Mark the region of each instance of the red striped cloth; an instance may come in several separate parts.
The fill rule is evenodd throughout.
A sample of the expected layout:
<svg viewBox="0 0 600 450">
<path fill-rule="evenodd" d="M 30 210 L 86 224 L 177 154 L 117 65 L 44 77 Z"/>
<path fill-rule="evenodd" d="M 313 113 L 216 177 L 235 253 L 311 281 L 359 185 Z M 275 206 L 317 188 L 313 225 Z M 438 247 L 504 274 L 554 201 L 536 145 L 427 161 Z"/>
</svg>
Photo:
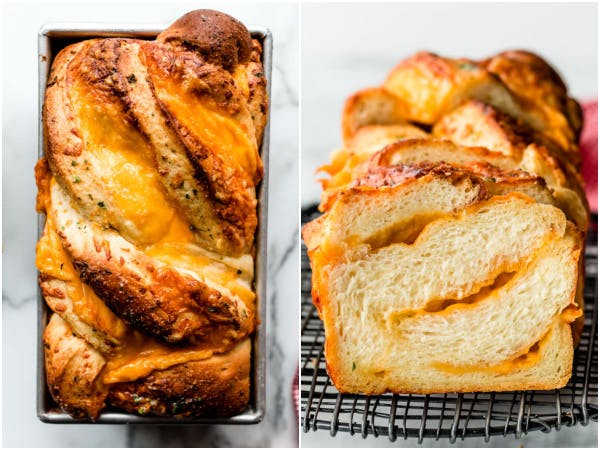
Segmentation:
<svg viewBox="0 0 600 450">
<path fill-rule="evenodd" d="M 292 396 L 293 398 L 296 415 L 297 425 L 299 424 L 299 376 L 298 371 L 299 373 L 299 367 L 295 375 L 292 387 Z"/>
<path fill-rule="evenodd" d="M 583 163 L 582 166 L 582 173 L 585 183 L 586 194 L 592 211 L 598 212 L 598 127 L 597 100 L 585 102 L 582 105 L 584 113 L 584 123 L 580 143 Z"/>
</svg>

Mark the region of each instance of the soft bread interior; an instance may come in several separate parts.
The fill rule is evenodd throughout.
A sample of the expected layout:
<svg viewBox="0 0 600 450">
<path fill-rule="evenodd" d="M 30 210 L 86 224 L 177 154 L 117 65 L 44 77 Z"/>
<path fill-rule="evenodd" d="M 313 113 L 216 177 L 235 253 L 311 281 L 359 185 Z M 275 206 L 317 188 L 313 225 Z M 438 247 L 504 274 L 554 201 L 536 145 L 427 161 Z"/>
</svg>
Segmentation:
<svg viewBox="0 0 600 450">
<path fill-rule="evenodd" d="M 340 197 L 328 214 L 329 219 L 323 222 L 322 241 L 332 245 L 346 244 L 350 245 L 359 243 L 385 241 L 388 237 L 409 228 L 420 228 L 432 218 L 458 210 L 476 201 L 485 195 L 484 187 L 471 177 L 451 174 L 447 177 L 441 177 L 431 174 L 416 180 L 412 180 L 405 185 L 382 188 L 381 192 L 377 188 L 363 187 L 355 188 L 351 193 Z M 395 238 L 402 240 L 400 236 Z"/>
<path fill-rule="evenodd" d="M 440 219 L 429 224 L 413 244 L 395 243 L 333 268 L 329 276 L 328 305 L 322 310 L 327 332 L 327 358 L 333 362 L 332 376 L 340 389 L 354 391 L 359 385 L 361 392 L 378 393 L 404 386 L 412 392 L 440 392 L 446 387 L 451 390 L 482 390 L 487 385 L 498 391 L 495 381 L 499 375 L 511 374 L 506 383 L 519 372 L 526 372 L 540 387 L 556 375 L 564 377 L 569 365 L 564 354 L 572 353 L 572 345 L 561 326 L 569 330 L 570 316 L 560 323 L 560 313 L 571 305 L 577 281 L 577 263 L 580 247 L 580 235 L 571 224 L 565 228 L 564 216 L 555 208 L 509 196 L 500 202 L 496 197 L 460 219 Z M 553 345 L 562 352 L 559 356 L 543 362 L 541 356 L 524 357 L 537 342 L 540 354 Z M 495 234 L 503 239 L 492 239 Z"/>
<path fill-rule="evenodd" d="M 530 199 L 514 194 L 503 197 L 495 197 L 488 201 L 481 202 L 466 212 L 434 220 L 426 225 L 413 243 L 408 244 L 395 239 L 381 243 L 376 247 L 366 244 L 361 248 L 354 248 L 345 262 L 331 269 L 329 292 L 344 292 L 344 296 L 373 298 L 373 293 L 380 292 L 393 301 L 398 309 L 420 309 L 433 300 L 459 299 L 475 293 L 484 286 L 491 285 L 499 275 L 520 270 L 547 241 L 564 233 L 566 222 L 563 213 L 551 206 L 534 203 Z"/>
</svg>

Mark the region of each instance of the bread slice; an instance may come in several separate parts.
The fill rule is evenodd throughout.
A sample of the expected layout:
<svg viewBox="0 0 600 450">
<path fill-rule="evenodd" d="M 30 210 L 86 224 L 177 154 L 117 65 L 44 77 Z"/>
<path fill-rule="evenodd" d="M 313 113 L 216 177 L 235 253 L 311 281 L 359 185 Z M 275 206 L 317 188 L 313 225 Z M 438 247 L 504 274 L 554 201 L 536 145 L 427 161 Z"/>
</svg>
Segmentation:
<svg viewBox="0 0 600 450">
<path fill-rule="evenodd" d="M 582 236 L 557 207 L 537 202 L 519 192 L 494 197 L 472 173 L 458 169 L 426 170 L 408 166 L 377 177 L 367 177 L 339 196 L 326 214 L 303 230 L 313 268 L 313 296 L 325 325 L 327 368 L 339 391 L 372 394 L 388 392 L 432 393 L 436 392 L 558 388 L 565 384 L 570 374 L 573 347 L 569 323 L 580 313 L 573 301 L 576 287 Z"/>
<path fill-rule="evenodd" d="M 330 178 L 319 180 L 323 188 L 322 199 L 320 207 L 322 211 L 326 210 L 330 198 L 343 189 L 355 178 L 355 170 L 365 163 L 374 153 L 390 144 L 412 138 L 425 138 L 430 135 L 416 126 L 405 123 L 390 125 L 366 125 L 356 130 L 352 137 L 347 139 L 345 147 L 332 152 L 330 164 L 322 166 L 317 170 L 330 174 Z"/>
<path fill-rule="evenodd" d="M 407 105 L 398 97 L 383 87 L 375 87 L 362 90 L 349 97 L 345 103 L 342 115 L 342 133 L 344 144 L 348 145 L 350 141 L 360 128 L 369 125 L 407 124 L 406 120 L 408 109 Z"/>
<path fill-rule="evenodd" d="M 443 162 L 468 166 L 473 170 L 485 175 L 483 168 L 494 166 L 500 169 L 514 171 L 520 169 L 529 173 L 543 178 L 552 191 L 553 202 L 563 210 L 569 219 L 576 223 L 581 230 L 586 230 L 589 222 L 588 206 L 585 197 L 577 183 L 573 183 L 556 164 L 556 160 L 540 152 L 532 144 L 523 151 L 510 155 L 480 147 L 466 147 L 453 145 L 451 142 L 432 139 L 408 139 L 389 145 L 372 156 L 368 163 L 354 167 L 351 178 L 359 177 L 368 171 L 368 167 L 402 164 L 411 164 Z M 495 177 L 493 169 L 487 171 L 489 177 Z"/>
<path fill-rule="evenodd" d="M 438 138 L 448 139 L 457 144 L 465 146 L 481 146 L 513 158 L 515 166 L 544 178 L 548 184 L 555 192 L 555 197 L 567 215 L 583 230 L 587 230 L 589 223 L 589 208 L 583 186 L 583 179 L 577 169 L 576 155 L 563 149 L 551 140 L 522 123 L 490 106 L 476 100 L 471 100 L 453 111 L 443 116 L 433 129 L 432 134 Z"/>
</svg>

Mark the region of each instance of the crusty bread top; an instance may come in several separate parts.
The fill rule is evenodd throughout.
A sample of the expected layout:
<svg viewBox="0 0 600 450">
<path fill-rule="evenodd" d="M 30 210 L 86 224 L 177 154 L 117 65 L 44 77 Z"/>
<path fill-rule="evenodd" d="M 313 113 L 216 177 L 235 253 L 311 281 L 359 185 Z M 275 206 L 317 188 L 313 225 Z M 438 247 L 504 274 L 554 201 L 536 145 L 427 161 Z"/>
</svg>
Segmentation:
<svg viewBox="0 0 600 450">
<path fill-rule="evenodd" d="M 359 91 L 346 102 L 342 123 L 344 148 L 335 152 L 325 170 L 331 177 L 323 181 L 322 216 L 305 225 L 302 230 L 312 268 L 312 297 L 325 327 L 325 352 L 329 376 L 340 392 L 375 394 L 386 392 L 421 393 L 560 388 L 568 381 L 573 353 L 571 323 L 582 318 L 578 265 L 587 221 L 586 201 L 577 170 L 581 158 L 576 143 L 581 124 L 575 100 L 570 99 L 558 74 L 539 57 L 522 51 L 511 51 L 483 61 L 446 58 L 422 51 L 395 66 L 381 87 Z M 402 130 L 416 128 L 412 137 Z"/>
<path fill-rule="evenodd" d="M 107 191 L 102 162 L 110 161 L 93 153 L 97 147 L 119 147 L 146 160 L 148 168 L 144 176 L 156 171 L 156 182 L 140 182 L 145 186 L 162 185 L 170 202 L 177 203 L 190 223 L 195 238 L 209 250 L 236 256 L 252 251 L 257 220 L 255 186 L 262 179 L 263 168 L 257 151 L 265 123 L 266 91 L 260 63 L 260 45 L 250 42 L 250 56 L 231 73 L 219 66 L 206 61 L 204 56 L 193 48 L 157 41 L 139 41 L 127 39 L 101 39 L 81 42 L 62 50 L 53 63 L 43 111 L 46 138 L 46 154 L 54 174 L 88 215 L 106 226 L 113 226 L 135 241 L 139 234 L 136 220 L 122 216 L 115 197 L 127 187 L 118 188 L 113 196 L 101 193 Z M 189 16 L 186 23 L 193 19 L 201 21 L 202 14 Z M 122 162 L 116 165 L 125 168 L 132 166 Z M 226 20 L 218 14 L 220 23 Z M 161 194 L 153 194 L 160 201 Z"/>
<path fill-rule="evenodd" d="M 575 136 L 576 141 L 579 137 L 583 123 L 582 109 L 578 103 L 567 95 L 567 88 L 558 72 L 546 61 L 534 53 L 524 50 L 509 50 L 482 61 L 482 65 L 495 74 L 514 92 L 541 107 L 549 107 L 566 117 Z"/>
<path fill-rule="evenodd" d="M 384 87 L 390 92 L 398 96 L 408 107 L 407 119 L 430 125 L 435 123 L 445 114 L 471 99 L 478 99 L 519 120 L 551 139 L 568 153 L 574 164 L 578 166 L 581 161 L 577 144 L 578 129 L 573 129 L 568 117 L 574 107 L 563 108 L 556 100 L 557 95 L 545 97 L 535 96 L 540 92 L 549 90 L 546 86 L 552 85 L 553 92 L 561 92 L 566 98 L 566 92 L 562 83 L 554 84 L 551 76 L 529 76 L 537 70 L 518 60 L 503 59 L 515 65 L 525 78 L 524 82 L 509 82 L 510 76 L 506 76 L 506 82 L 483 63 L 463 58 L 457 59 L 446 58 L 427 52 L 420 52 L 403 61 L 393 69 L 384 83 Z M 577 125 L 576 117 L 573 121 Z"/>
<path fill-rule="evenodd" d="M 154 414 L 233 414 L 241 411 L 249 400 L 250 336 L 256 326 L 254 286 L 254 236 L 257 228 L 256 187 L 263 177 L 263 165 L 258 152 L 267 118 L 268 102 L 259 44 L 238 20 L 217 11 L 197 10 L 182 17 L 152 41 L 118 38 L 86 40 L 66 47 L 55 57 L 49 77 L 43 111 L 46 156 L 36 164 L 37 210 L 48 217 L 35 253 L 41 291 L 54 314 L 46 329 L 46 368 L 52 395 L 71 414 L 98 417 L 110 385 L 120 384 L 109 401 L 132 412 L 142 398 L 144 411 Z"/>
<path fill-rule="evenodd" d="M 227 70 L 232 70 L 239 64 L 247 63 L 251 55 L 252 41 L 248 30 L 241 22 L 230 16 L 218 11 L 206 9 L 192 11 L 179 18 L 157 37 L 158 42 L 175 43 L 187 47 L 191 47 L 202 55 L 209 62 L 218 64 Z"/>
<path fill-rule="evenodd" d="M 408 106 L 398 96 L 393 94 L 383 87 L 376 87 L 359 91 L 347 99 L 345 103 L 342 115 L 342 132 L 344 143 L 346 146 L 360 128 L 370 125 L 383 124 L 404 124 L 408 113 Z"/>
</svg>

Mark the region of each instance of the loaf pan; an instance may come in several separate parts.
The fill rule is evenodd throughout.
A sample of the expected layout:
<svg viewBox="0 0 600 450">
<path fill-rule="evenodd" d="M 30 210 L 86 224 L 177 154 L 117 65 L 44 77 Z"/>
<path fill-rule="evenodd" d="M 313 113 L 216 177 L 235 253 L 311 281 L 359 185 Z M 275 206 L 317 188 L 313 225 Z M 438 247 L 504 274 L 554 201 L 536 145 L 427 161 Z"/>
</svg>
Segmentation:
<svg viewBox="0 0 600 450">
<path fill-rule="evenodd" d="M 266 383 L 267 263 L 268 188 L 270 119 L 268 118 L 260 151 L 264 167 L 264 177 L 257 190 L 258 202 L 258 223 L 256 239 L 257 254 L 255 262 L 255 280 L 257 299 L 257 315 L 260 321 L 253 337 L 250 402 L 247 409 L 242 413 L 228 418 L 194 417 L 149 417 L 126 413 L 107 407 L 94 423 L 110 424 L 254 424 L 261 421 L 265 413 Z M 42 157 L 44 152 L 44 140 L 42 118 L 42 109 L 48 75 L 54 57 L 62 48 L 73 43 L 91 38 L 124 37 L 140 39 L 153 39 L 167 26 L 137 25 L 118 25 L 77 23 L 67 24 L 58 23 L 45 25 L 38 33 L 39 97 L 38 112 L 38 157 Z M 91 423 L 90 419 L 76 419 L 61 410 L 51 397 L 46 382 L 42 337 L 47 321 L 49 310 L 38 287 L 37 362 L 37 415 L 41 421 L 49 423 Z M 247 27 L 254 38 L 260 41 L 263 49 L 262 60 L 270 100 L 272 63 L 272 34 L 267 28 L 258 26 Z M 45 215 L 38 215 L 38 241 L 43 231 Z"/>
</svg>

